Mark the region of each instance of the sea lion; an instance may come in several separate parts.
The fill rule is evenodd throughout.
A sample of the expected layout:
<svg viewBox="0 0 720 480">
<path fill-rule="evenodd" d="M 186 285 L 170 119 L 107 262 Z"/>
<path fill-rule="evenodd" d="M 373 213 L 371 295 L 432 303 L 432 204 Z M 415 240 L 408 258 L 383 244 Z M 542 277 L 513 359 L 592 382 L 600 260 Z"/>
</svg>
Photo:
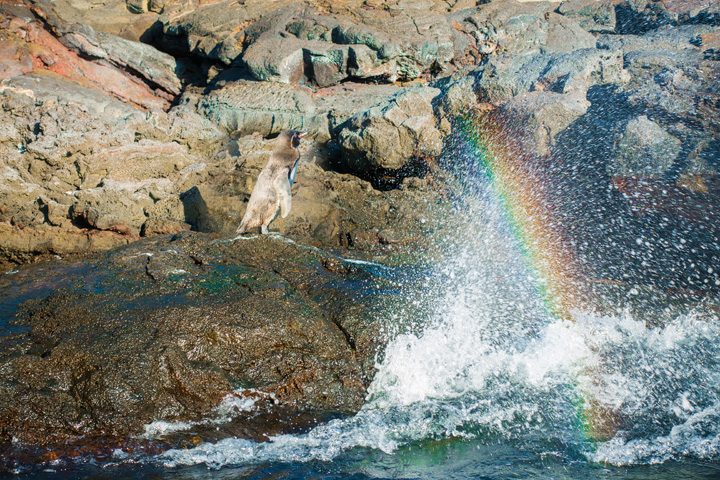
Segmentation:
<svg viewBox="0 0 720 480">
<path fill-rule="evenodd" d="M 283 131 L 277 138 L 275 146 L 266 165 L 260 173 L 254 187 L 244 216 L 236 233 L 241 234 L 245 233 L 250 229 L 260 227 L 262 234 L 267 234 L 269 225 L 276 217 L 279 211 L 282 218 L 286 218 L 291 210 L 291 187 L 295 180 L 300 156 L 298 148 L 301 139 L 306 133 L 294 130 Z"/>
</svg>

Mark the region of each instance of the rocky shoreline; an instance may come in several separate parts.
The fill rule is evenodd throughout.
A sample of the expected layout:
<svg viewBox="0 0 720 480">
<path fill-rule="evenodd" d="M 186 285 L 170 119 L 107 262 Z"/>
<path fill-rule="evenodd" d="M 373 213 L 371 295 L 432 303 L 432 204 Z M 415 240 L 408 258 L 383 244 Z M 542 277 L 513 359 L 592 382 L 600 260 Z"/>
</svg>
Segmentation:
<svg viewBox="0 0 720 480">
<path fill-rule="evenodd" d="M 388 280 L 338 259 L 338 255 L 396 265 L 418 264 L 444 254 L 439 236 L 450 236 L 462 216 L 467 175 L 476 160 L 464 147 L 463 125 L 481 130 L 490 124 L 502 142 L 513 144 L 528 169 L 545 179 L 545 194 L 588 281 L 648 286 L 693 296 L 715 295 L 720 287 L 720 89 L 720 8 L 714 1 L 570 0 L 561 2 L 396 0 L 389 2 L 362 1 L 106 0 L 94 2 L 11 0 L 0 2 L 0 264 L 4 270 L 60 255 L 80 270 L 67 270 L 78 282 L 55 289 L 47 299 L 2 311 L 22 327 L 4 336 L 0 372 L 0 438 L 7 453 L 20 445 L 72 451 L 78 444 L 120 445 L 155 420 L 198 422 L 240 387 L 272 395 L 286 412 L 314 417 L 351 414 L 360 407 L 385 338 L 370 311 L 394 297 L 379 286 Z M 290 217 L 271 225 L 293 244 L 274 237 L 225 243 L 241 219 L 255 178 L 267 159 L 274 135 L 288 127 L 308 130 Z M 227 435 L 256 436 L 311 425 L 311 420 L 285 426 L 269 413 L 256 430 L 242 413 Z M 353 298 L 354 288 L 369 288 L 368 297 Z M 60 278 L 39 268 L 37 278 Z"/>
</svg>

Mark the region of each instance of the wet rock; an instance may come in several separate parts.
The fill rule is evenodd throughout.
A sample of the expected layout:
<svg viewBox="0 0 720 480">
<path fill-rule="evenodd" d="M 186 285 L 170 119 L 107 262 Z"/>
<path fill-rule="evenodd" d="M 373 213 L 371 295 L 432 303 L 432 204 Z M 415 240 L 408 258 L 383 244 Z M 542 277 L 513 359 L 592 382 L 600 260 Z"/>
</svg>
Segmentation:
<svg viewBox="0 0 720 480">
<path fill-rule="evenodd" d="M 367 175 L 378 169 L 398 170 L 414 157 L 425 155 L 432 156 L 440 154 L 442 146 L 442 135 L 437 128 L 432 104 L 432 100 L 441 93 L 438 89 L 427 87 L 418 87 L 404 90 L 393 97 L 386 103 L 355 115 L 341 128 L 337 141 L 351 164 L 350 169 Z"/>
<path fill-rule="evenodd" d="M 630 121 L 627 125 L 623 134 L 619 140 L 615 156 L 608 167 L 609 173 L 614 176 L 631 177 L 662 177 L 672 166 L 681 150 L 681 142 L 676 138 L 667 132 L 657 123 L 644 116 L 640 116 Z"/>
<path fill-rule="evenodd" d="M 577 92 L 583 96 L 591 86 L 611 83 L 620 84 L 629 80 L 628 74 L 624 69 L 624 58 L 621 50 L 611 50 L 591 48 L 577 50 L 568 53 L 509 55 L 501 55 L 490 59 L 477 73 L 476 87 L 483 100 L 495 103 L 502 102 L 525 92 L 546 90 L 562 93 Z"/>
<path fill-rule="evenodd" d="M 690 23 L 707 23 L 717 25 L 720 21 L 720 8 L 717 3 L 709 0 L 662 0 L 656 1 L 643 0 L 639 1 L 623 1 L 616 6 L 617 23 L 616 32 L 624 34 L 640 34 L 667 25 L 675 26 Z"/>
<path fill-rule="evenodd" d="M 383 296 L 377 291 L 371 298 L 358 293 L 384 281 L 356 268 L 328 270 L 322 266 L 332 257 L 281 238 L 263 237 L 227 243 L 201 234 L 182 234 L 174 237 L 134 243 L 78 268 L 92 287 L 58 291 L 45 300 L 27 307 L 21 317 L 29 332 L 16 336 L 0 356 L 0 424 L 6 438 L 14 438 L 17 445 L 47 446 L 104 444 L 144 433 L 144 426 L 154 421 L 199 421 L 212 417 L 213 411 L 227 395 L 239 395 L 251 389 L 256 398 L 256 408 L 236 414 L 246 418 L 277 409 L 291 416 L 305 412 L 352 413 L 360 407 L 372 374 L 374 358 L 382 341 L 377 324 L 369 315 L 369 308 Z M 262 431 L 282 431 L 282 422 L 268 414 Z"/>
<path fill-rule="evenodd" d="M 488 52 L 504 53 L 514 55 L 531 52 L 566 52 L 583 48 L 593 48 L 596 40 L 592 34 L 580 27 L 575 20 L 554 12 L 555 5 L 549 2 L 491 2 L 478 8 L 477 12 L 469 16 L 469 21 L 478 28 L 473 34 L 479 47 L 485 46 Z"/>
<path fill-rule="evenodd" d="M 697 51 L 698 43 L 702 43 L 700 36 L 718 29 L 708 25 L 683 25 L 676 27 L 664 26 L 641 35 L 602 35 L 598 37 L 598 48 L 607 49 L 621 49 L 626 53 L 637 51 L 679 51 L 686 50 Z"/>
<path fill-rule="evenodd" d="M 562 94 L 551 92 L 532 92 L 519 95 L 501 105 L 497 113 L 511 125 L 524 125 L 524 135 L 530 138 L 522 139 L 527 148 L 533 148 L 537 155 L 542 156 L 549 154 L 557 136 L 565 130 L 573 122 L 586 113 L 590 105 L 583 95 L 573 94 Z"/>
<path fill-rule="evenodd" d="M 624 59 L 621 51 L 594 49 L 580 49 L 570 53 L 554 56 L 544 68 L 534 86 L 534 90 L 549 90 L 561 93 L 567 93 L 575 91 L 585 94 L 589 88 L 595 85 L 610 84 L 620 84 L 628 80 L 629 76 L 624 70 Z"/>
<path fill-rule="evenodd" d="M 615 3 L 611 0 L 566 0 L 561 3 L 557 10 L 561 14 L 579 20 L 579 25 L 585 29 L 592 32 L 614 32 L 616 24 Z"/>
<path fill-rule="evenodd" d="M 706 99 L 713 98 L 713 80 L 720 72 L 720 66 L 716 61 L 710 60 L 702 49 L 702 36 L 712 32 L 716 27 L 705 25 L 685 25 L 677 27 L 662 27 L 642 35 L 627 35 L 601 38 L 599 44 L 618 47 L 624 51 L 625 69 L 629 76 L 629 81 L 622 86 L 630 102 L 639 113 L 644 109 L 648 109 L 683 120 L 687 125 L 696 122 L 706 125 L 702 130 L 713 131 L 711 125 L 718 122 L 717 109 L 708 108 Z"/>
<path fill-rule="evenodd" d="M 500 103 L 520 94 L 530 91 L 537 80 L 546 67 L 549 60 L 549 56 L 532 53 L 516 55 L 500 55 L 491 57 L 486 64 L 478 69 L 476 86 L 479 96 L 485 101 L 493 103 Z"/>
</svg>

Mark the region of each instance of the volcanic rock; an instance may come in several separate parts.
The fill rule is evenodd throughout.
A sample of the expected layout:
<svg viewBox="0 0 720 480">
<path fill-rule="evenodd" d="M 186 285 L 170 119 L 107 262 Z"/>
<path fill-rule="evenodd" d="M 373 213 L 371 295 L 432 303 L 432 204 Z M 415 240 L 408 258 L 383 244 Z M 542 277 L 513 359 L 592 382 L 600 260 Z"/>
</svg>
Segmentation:
<svg viewBox="0 0 720 480">
<path fill-rule="evenodd" d="M 87 445 L 114 442 L 144 433 L 144 426 L 154 421 L 198 421 L 208 418 L 224 397 L 243 389 L 262 399 L 250 416 L 277 408 L 293 416 L 305 411 L 350 414 L 360 407 L 373 372 L 374 356 L 382 342 L 377 323 L 369 314 L 369 308 L 381 299 L 377 296 L 362 296 L 362 292 L 385 281 L 338 259 L 343 268 L 326 269 L 323 265 L 336 261 L 332 256 L 278 237 L 263 237 L 233 241 L 217 240 L 202 234 L 183 234 L 139 242 L 82 264 L 57 265 L 60 273 L 67 268 L 85 283 L 77 286 L 71 276 L 48 298 L 25 307 L 19 318 L 27 332 L 5 338 L 0 361 L 0 428 L 3 442 L 13 441 L 16 446 L 29 445 L 63 448 L 78 442 Z M 282 431 L 282 424 L 266 423 L 263 432 Z"/>
<path fill-rule="evenodd" d="M 644 116 L 640 116 L 628 122 L 624 132 L 619 140 L 616 155 L 608 167 L 611 176 L 638 177 L 659 177 L 666 173 L 672 166 L 680 152 L 681 146 L 680 140 L 663 130 L 659 124 Z"/>
<path fill-rule="evenodd" d="M 384 104 L 357 114 L 347 121 L 338 134 L 338 142 L 347 157 L 350 169 L 359 172 L 371 172 L 378 169 L 396 170 L 402 168 L 412 158 L 426 155 L 431 156 L 438 155 L 442 148 L 442 135 L 436 127 L 436 121 L 431 101 L 440 94 L 440 90 L 427 87 L 417 87 L 400 92 Z"/>
<path fill-rule="evenodd" d="M 580 26 L 592 32 L 614 32 L 616 24 L 615 3 L 613 0 L 567 0 L 561 3 L 557 10 L 561 14 L 573 18 L 578 18 Z"/>
</svg>

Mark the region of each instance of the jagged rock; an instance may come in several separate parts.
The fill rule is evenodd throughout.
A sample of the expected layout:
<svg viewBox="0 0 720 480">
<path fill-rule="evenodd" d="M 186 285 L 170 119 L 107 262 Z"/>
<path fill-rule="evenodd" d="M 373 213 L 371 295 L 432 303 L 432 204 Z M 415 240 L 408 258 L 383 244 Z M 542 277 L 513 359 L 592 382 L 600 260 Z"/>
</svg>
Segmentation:
<svg viewBox="0 0 720 480">
<path fill-rule="evenodd" d="M 258 429 L 261 434 L 284 431 L 289 426 L 276 419 L 308 413 L 353 413 L 361 406 L 382 338 L 368 310 L 370 304 L 342 286 L 366 282 L 369 288 L 382 280 L 331 256 L 272 236 L 234 243 L 220 242 L 201 234 L 184 234 L 169 238 L 141 242 L 86 263 L 82 268 L 93 288 L 74 288 L 60 264 L 56 267 L 67 290 L 60 289 L 44 301 L 26 309 L 21 321 L 30 329 L 13 340 L 13 348 L 4 348 L 0 357 L 0 426 L 21 445 L 45 446 L 62 449 L 67 444 L 101 445 L 124 441 L 143 433 L 143 426 L 157 420 L 194 422 L 208 417 L 225 396 L 242 389 L 255 389 L 258 407 L 233 423 L 213 426 L 244 436 L 242 428 L 254 417 L 276 411 L 283 414 L 265 417 Z M 339 262 L 339 268 L 325 269 L 331 262 Z M 384 295 L 375 293 L 373 302 Z"/>
<path fill-rule="evenodd" d="M 349 162 L 352 169 L 367 175 L 378 169 L 398 170 L 414 157 L 423 155 L 434 156 L 440 153 L 442 146 L 442 135 L 436 127 L 433 109 L 431 102 L 441 92 L 437 89 L 428 87 L 418 87 L 408 89 L 395 95 L 386 103 L 355 115 L 346 124 L 339 133 L 338 142 Z"/>
<path fill-rule="evenodd" d="M 229 0 L 188 8 L 181 5 L 163 13 L 159 20 L 162 24 L 164 37 L 160 40 L 168 47 L 196 54 L 203 57 L 218 60 L 229 65 L 244 51 L 245 34 L 244 29 L 260 19 L 268 10 L 266 2 L 254 1 L 241 3 Z M 293 3 L 287 0 L 273 3 L 274 9 L 281 9 Z"/>
<path fill-rule="evenodd" d="M 151 198 L 134 198 L 126 192 L 108 188 L 95 188 L 80 191 L 76 196 L 78 201 L 72 206 L 71 213 L 73 220 L 81 225 L 86 225 L 99 230 L 108 230 L 139 235 L 140 228 L 146 221 L 143 206 L 152 204 Z"/>
<path fill-rule="evenodd" d="M 44 213 L 47 219 L 47 223 L 52 226 L 69 228 L 71 226 L 70 217 L 70 210 L 69 206 L 41 196 L 38 199 L 40 211 Z"/>
<path fill-rule="evenodd" d="M 598 37 L 598 48 L 611 50 L 620 49 L 627 53 L 635 51 L 680 51 L 687 50 L 698 51 L 702 42 L 701 35 L 718 30 L 715 26 L 701 25 L 684 25 L 675 27 L 665 26 L 648 32 L 642 35 L 602 35 Z"/>
<path fill-rule="evenodd" d="M 629 76 L 624 70 L 624 63 L 622 51 L 618 50 L 580 49 L 569 53 L 556 56 L 550 59 L 535 83 L 534 90 L 549 90 L 561 93 L 568 93 L 574 91 L 585 93 L 591 86 L 612 83 L 619 84 L 628 80 Z"/>
<path fill-rule="evenodd" d="M 672 167 L 681 149 L 681 142 L 662 128 L 659 124 L 642 115 L 630 121 L 627 125 L 624 132 L 618 142 L 616 152 L 608 166 L 608 172 L 611 176 L 630 177 L 660 177 Z"/>
<path fill-rule="evenodd" d="M 0 252 L 4 260 L 17 264 L 30 263 L 37 259 L 49 254 L 81 254 L 106 250 L 137 240 L 137 237 L 120 232 L 95 230 L 67 229 L 60 227 L 55 227 L 45 224 L 30 228 L 25 228 L 0 221 Z"/>
<path fill-rule="evenodd" d="M 102 184 L 108 185 L 112 184 L 112 188 L 133 193 L 141 190 L 152 192 L 158 199 L 165 192 L 196 183 L 198 179 L 196 174 L 202 172 L 207 166 L 201 159 L 190 154 L 187 148 L 174 142 L 165 143 L 152 140 L 141 140 L 132 144 L 114 147 L 97 148 L 93 153 L 85 157 L 79 167 L 82 177 L 81 187 L 92 188 Z"/>
<path fill-rule="evenodd" d="M 697 23 L 720 24 L 720 5 L 711 0 L 634 0 L 620 2 L 616 8 L 617 22 L 616 33 L 627 34 L 641 34 L 666 25 L 680 25 L 690 23 Z"/>
<path fill-rule="evenodd" d="M 308 75 L 318 87 L 325 87 L 339 83 L 349 76 L 348 66 L 350 54 L 348 47 L 321 44 L 313 47 L 305 47 L 303 53 L 307 59 L 306 62 L 308 66 Z M 355 76 L 362 76 L 368 69 L 359 67 L 354 70 Z"/>
<path fill-rule="evenodd" d="M 469 114 L 476 107 L 478 100 L 475 89 L 475 78 L 472 76 L 462 76 L 451 79 L 447 84 L 443 86 L 438 108 L 445 117 L 450 117 Z"/>
<path fill-rule="evenodd" d="M 524 144 L 529 148 L 534 148 L 535 153 L 541 157 L 549 154 L 557 136 L 561 133 L 573 122 L 586 113 L 590 105 L 583 95 L 578 93 L 564 94 L 538 91 L 519 95 L 499 106 L 498 112 L 509 125 L 524 125 L 522 136 L 518 133 L 518 137 L 526 136 Z"/>
<path fill-rule="evenodd" d="M 560 5 L 557 10 L 562 15 L 578 19 L 580 26 L 589 31 L 594 32 L 614 32 L 616 24 L 616 17 L 615 10 L 617 1 L 609 0 L 565 0 Z"/>
<path fill-rule="evenodd" d="M 63 33 L 60 39 L 64 44 L 80 53 L 92 58 L 102 59 L 121 68 L 127 68 L 139 75 L 147 82 L 158 86 L 170 94 L 176 95 L 180 93 L 181 83 L 177 75 L 178 65 L 174 58 L 146 44 L 131 41 L 112 35 L 101 32 L 95 32 L 91 27 L 83 25 L 63 26 Z"/>
<path fill-rule="evenodd" d="M 199 112 L 219 125 L 227 131 L 240 134 L 246 134 L 257 132 L 265 136 L 275 134 L 286 129 L 306 130 L 319 138 L 329 138 L 327 120 L 326 116 L 316 111 L 315 105 L 309 92 L 299 87 L 281 83 L 267 82 L 237 81 L 228 83 L 220 88 L 211 91 L 200 99 L 198 106 Z"/>
<path fill-rule="evenodd" d="M 177 234 L 181 232 L 190 230 L 191 226 L 185 222 L 163 218 L 150 218 L 142 225 L 141 235 L 145 237 L 159 235 Z"/>
<path fill-rule="evenodd" d="M 160 95 L 140 80 L 112 66 L 86 60 L 64 45 L 32 17 L 4 14 L 0 8 L 0 22 L 7 23 L 8 27 L 4 33 L 6 48 L 10 53 L 9 65 L 5 69 L 4 78 L 16 78 L 20 75 L 33 73 L 42 74 L 48 72 L 54 77 L 59 77 L 80 85 L 87 86 L 146 109 L 166 109 L 169 105 L 167 93 Z M 144 52 L 153 47 L 137 47 Z M 118 38 L 119 42 L 127 42 Z"/>
<path fill-rule="evenodd" d="M 693 118 L 707 125 L 718 121 L 718 109 L 707 109 L 705 99 L 711 98 L 713 81 L 720 73 L 720 63 L 707 59 L 701 45 L 701 36 L 714 28 L 703 25 L 687 25 L 678 27 L 663 27 L 641 36 L 623 36 L 611 41 L 619 43 L 625 54 L 625 67 L 630 76 L 630 81 L 623 87 L 632 105 L 639 109 L 663 110 L 668 114 L 686 118 Z"/>
<path fill-rule="evenodd" d="M 148 31 L 157 20 L 158 15 L 154 13 L 131 12 L 125 0 L 94 0 L 90 2 L 70 0 L 20 0 L 25 4 L 30 4 L 40 15 L 49 13 L 67 24 L 77 24 L 88 25 L 96 31 L 110 34 L 134 41 L 141 41 L 141 38 L 146 37 Z M 154 0 L 149 1 L 151 5 Z"/>
<path fill-rule="evenodd" d="M 173 57 L 156 49 L 148 44 L 122 38 L 118 36 L 101 31 L 96 31 L 92 26 L 66 21 L 58 11 L 57 7 L 41 0 L 42 10 L 36 10 L 48 27 L 52 28 L 54 34 L 60 42 L 83 57 L 115 66 L 120 70 L 128 69 L 154 88 L 158 87 L 169 95 L 176 95 L 180 92 L 181 82 L 177 75 L 179 68 Z"/>
<path fill-rule="evenodd" d="M 314 97 L 318 110 L 322 112 L 327 112 L 329 123 L 329 129 L 332 134 L 337 128 L 358 112 L 364 111 L 384 103 L 389 98 L 402 91 L 402 87 L 396 85 L 356 83 L 352 82 L 347 82 L 317 91 Z"/>
<path fill-rule="evenodd" d="M 285 83 L 298 83 L 304 78 L 305 68 L 303 44 L 297 40 L 292 38 L 271 37 L 263 42 L 256 42 L 249 46 L 243 56 L 243 60 L 251 73 L 258 80 L 273 81 Z"/>
<path fill-rule="evenodd" d="M 476 73 L 477 77 L 476 87 L 479 95 L 485 102 L 500 103 L 520 94 L 530 91 L 537 80 L 546 67 L 550 59 L 547 55 L 531 53 L 515 55 L 503 54 L 491 57 L 486 64 L 480 67 Z"/>
<path fill-rule="evenodd" d="M 477 89 L 482 98 L 486 101 L 497 103 L 507 100 L 517 95 L 534 90 L 549 90 L 561 93 L 575 91 L 583 93 L 595 85 L 610 83 L 623 83 L 629 80 L 629 76 L 624 70 L 624 62 L 621 50 L 591 49 L 579 49 L 569 53 L 508 55 L 501 55 L 491 58 L 488 63 L 478 70 Z"/>
<path fill-rule="evenodd" d="M 479 7 L 477 13 L 468 16 L 468 20 L 478 28 L 474 35 L 479 46 L 485 46 L 488 52 L 504 53 L 514 55 L 530 52 L 567 52 L 581 48 L 594 48 L 595 40 L 593 35 L 580 27 L 574 20 L 554 12 L 555 5 L 550 2 L 491 2 Z"/>
<path fill-rule="evenodd" d="M 0 219 L 9 229 L 0 234 L 0 249 L 10 258 L 26 258 L 30 254 L 67 253 L 108 248 L 131 241 L 148 218 L 183 220 L 181 207 L 171 215 L 164 209 L 150 207 L 204 179 L 205 165 L 183 145 L 166 141 L 168 134 L 180 138 L 192 128 L 197 134 L 191 143 L 197 152 L 202 152 L 208 142 L 217 141 L 220 132 L 203 123 L 204 118 L 181 108 L 170 116 L 161 111 L 146 114 L 98 90 L 78 85 L 64 78 L 42 74 L 32 74 L 6 79 L 0 89 L 0 110 L 5 136 L 0 143 L 0 189 L 3 199 L 0 209 Z M 102 236 L 98 229 L 111 229 Z M 160 140 L 142 139 L 146 135 Z"/>
<path fill-rule="evenodd" d="M 190 13 L 162 15 L 164 42 L 183 43 L 186 50 L 208 58 L 217 59 L 227 64 L 242 62 L 256 79 L 293 83 L 307 82 L 321 87 L 335 84 L 349 77 L 377 77 L 392 81 L 413 79 L 433 69 L 440 70 L 449 68 L 454 56 L 465 56 L 469 41 L 451 28 L 447 10 L 434 2 L 406 1 L 380 7 L 375 5 L 341 5 L 329 16 L 320 13 L 321 6 L 294 5 L 290 2 L 275 2 L 270 10 L 253 1 L 241 4 L 226 1 L 199 7 Z"/>
</svg>

